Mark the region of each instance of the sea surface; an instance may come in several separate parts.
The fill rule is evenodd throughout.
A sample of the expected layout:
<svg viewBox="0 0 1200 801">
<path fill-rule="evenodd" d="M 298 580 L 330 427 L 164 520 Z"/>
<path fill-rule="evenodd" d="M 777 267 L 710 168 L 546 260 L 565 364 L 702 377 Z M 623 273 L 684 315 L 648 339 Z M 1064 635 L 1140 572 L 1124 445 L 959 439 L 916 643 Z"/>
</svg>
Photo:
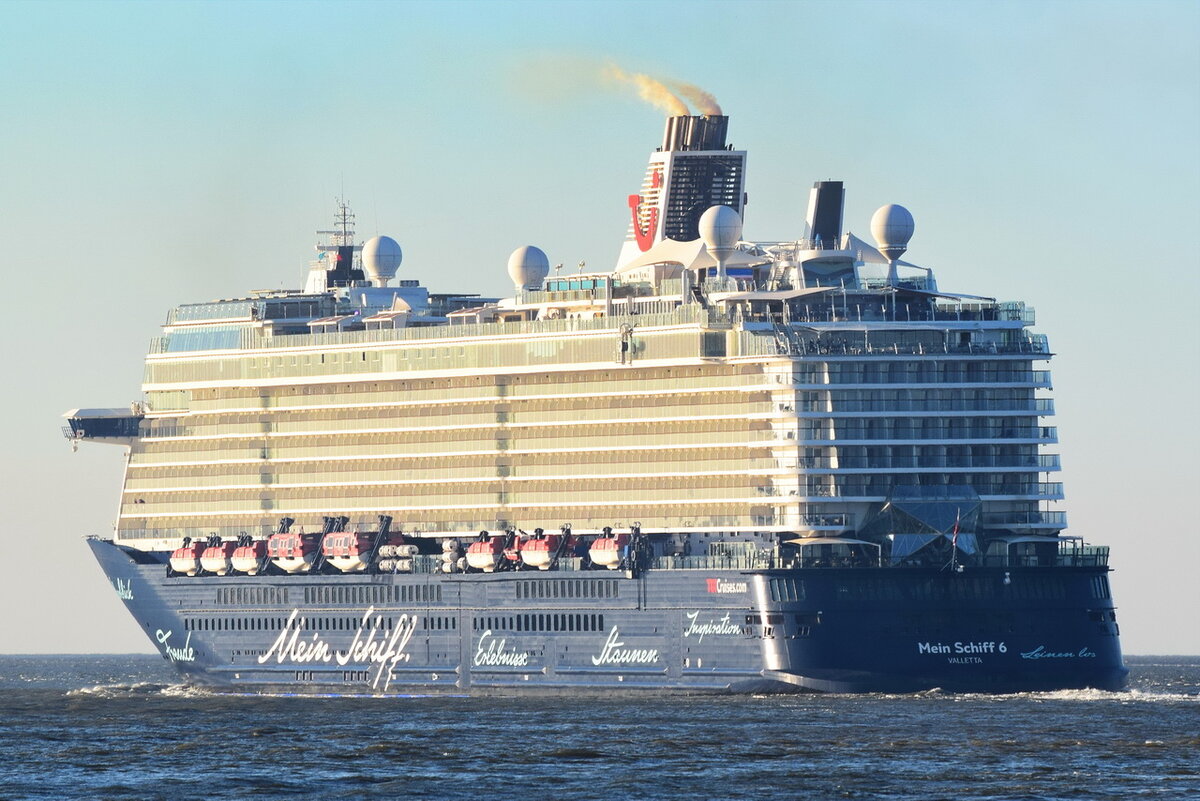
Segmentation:
<svg viewBox="0 0 1200 801">
<path fill-rule="evenodd" d="M 408 798 L 541 801 L 545 799 L 1023 799 L 1200 799 L 1200 657 L 1129 657 L 1132 683 L 1126 692 L 1077 691 L 1007 695 L 959 695 L 934 692 L 916 695 L 689 697 L 440 697 L 360 698 L 223 695 L 183 687 L 158 656 L 0 656 L 0 799 L 319 799 Z"/>
</svg>

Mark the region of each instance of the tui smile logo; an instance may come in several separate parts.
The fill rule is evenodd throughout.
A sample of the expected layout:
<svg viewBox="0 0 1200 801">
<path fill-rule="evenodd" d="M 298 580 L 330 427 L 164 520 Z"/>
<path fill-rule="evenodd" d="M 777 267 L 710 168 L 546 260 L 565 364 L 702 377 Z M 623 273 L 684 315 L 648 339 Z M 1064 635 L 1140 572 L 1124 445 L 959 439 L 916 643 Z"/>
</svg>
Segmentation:
<svg viewBox="0 0 1200 801">
<path fill-rule="evenodd" d="M 628 200 L 631 211 L 634 234 L 640 250 L 644 252 L 649 250 L 653 243 L 658 221 L 658 208 L 649 208 L 647 227 L 643 230 L 640 225 L 640 212 L 642 200 L 641 195 L 629 195 Z"/>
<path fill-rule="evenodd" d="M 631 212 L 633 229 L 637 243 L 641 251 L 646 252 L 652 247 L 658 227 L 659 211 L 657 207 L 652 206 L 648 209 L 646 227 L 642 227 L 641 219 L 644 200 L 641 194 L 630 194 L 627 200 Z M 651 172 L 650 180 L 652 188 L 656 189 L 661 187 L 663 182 L 661 169 L 656 169 Z"/>
</svg>

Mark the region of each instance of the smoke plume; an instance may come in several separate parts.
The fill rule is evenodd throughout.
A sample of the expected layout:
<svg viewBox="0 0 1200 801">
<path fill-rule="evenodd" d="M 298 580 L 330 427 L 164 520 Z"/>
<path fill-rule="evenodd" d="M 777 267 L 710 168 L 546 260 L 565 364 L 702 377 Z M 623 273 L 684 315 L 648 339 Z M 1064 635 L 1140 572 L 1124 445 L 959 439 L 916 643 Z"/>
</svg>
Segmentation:
<svg viewBox="0 0 1200 801">
<path fill-rule="evenodd" d="M 610 63 L 604 66 L 604 77 L 636 87 L 641 98 L 664 111 L 670 116 L 681 116 L 690 114 L 687 104 L 678 95 L 662 82 L 646 74 L 627 72 L 615 64 Z M 687 85 L 679 85 L 682 94 L 682 87 Z"/>
<path fill-rule="evenodd" d="M 718 116 L 722 115 L 722 110 L 714 96 L 695 85 L 677 81 L 669 81 L 669 86 L 693 104 L 702 115 Z"/>
<path fill-rule="evenodd" d="M 690 115 L 689 103 L 704 115 L 723 115 L 720 106 L 711 94 L 690 83 L 628 71 L 609 60 L 601 61 L 586 55 L 545 53 L 530 55 L 514 66 L 511 75 L 514 89 L 538 101 L 552 103 L 562 103 L 598 91 L 626 91 L 633 88 L 642 99 L 671 116 Z"/>
</svg>

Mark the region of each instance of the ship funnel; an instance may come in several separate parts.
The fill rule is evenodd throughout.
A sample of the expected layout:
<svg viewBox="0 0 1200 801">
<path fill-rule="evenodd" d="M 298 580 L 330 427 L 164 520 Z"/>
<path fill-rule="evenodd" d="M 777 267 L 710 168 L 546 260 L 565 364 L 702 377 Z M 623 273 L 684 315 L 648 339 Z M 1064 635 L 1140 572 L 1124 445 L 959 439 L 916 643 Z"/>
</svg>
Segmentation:
<svg viewBox="0 0 1200 801">
<path fill-rule="evenodd" d="M 667 119 L 661 151 L 712 151 L 725 149 L 728 124 L 728 116 L 720 115 L 705 115 L 701 116 L 674 116 Z"/>
<path fill-rule="evenodd" d="M 845 190 L 842 181 L 817 181 L 811 190 L 806 222 L 808 237 L 812 242 L 813 249 L 838 249 L 841 238 L 843 223 Z"/>
</svg>

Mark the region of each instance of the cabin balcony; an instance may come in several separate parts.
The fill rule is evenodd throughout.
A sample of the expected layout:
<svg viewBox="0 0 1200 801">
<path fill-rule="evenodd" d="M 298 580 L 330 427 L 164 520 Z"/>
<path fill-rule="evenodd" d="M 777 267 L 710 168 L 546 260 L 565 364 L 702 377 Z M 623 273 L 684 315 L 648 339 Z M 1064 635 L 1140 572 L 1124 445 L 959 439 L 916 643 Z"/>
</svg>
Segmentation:
<svg viewBox="0 0 1200 801">
<path fill-rule="evenodd" d="M 798 523 L 797 530 L 807 532 L 839 532 L 852 529 L 856 518 L 853 514 L 839 513 L 815 513 L 801 515 Z"/>
<path fill-rule="evenodd" d="M 1034 512 L 1006 512 L 982 515 L 980 523 L 983 527 L 990 529 L 1001 529 L 1017 531 L 1032 530 L 1043 530 L 1058 531 L 1066 528 L 1068 524 L 1066 511 L 1036 511 Z"/>
</svg>

